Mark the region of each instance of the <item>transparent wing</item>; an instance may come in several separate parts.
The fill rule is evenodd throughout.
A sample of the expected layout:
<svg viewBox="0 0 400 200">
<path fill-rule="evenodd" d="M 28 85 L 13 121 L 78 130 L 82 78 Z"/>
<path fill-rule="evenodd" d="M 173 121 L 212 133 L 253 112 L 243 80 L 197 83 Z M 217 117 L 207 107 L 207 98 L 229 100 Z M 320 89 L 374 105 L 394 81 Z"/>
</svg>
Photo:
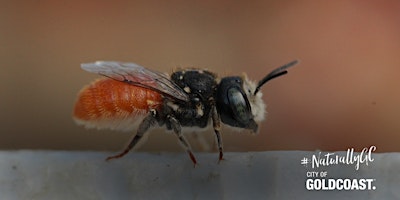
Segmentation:
<svg viewBox="0 0 400 200">
<path fill-rule="evenodd" d="M 184 92 L 181 88 L 169 79 L 165 74 L 147 69 L 139 65 L 132 63 L 126 63 L 111 61 L 99 61 L 92 63 L 87 63 L 81 64 L 81 68 L 89 72 L 95 73 L 123 82 L 133 85 L 142 87 L 154 90 L 159 92 L 169 97 L 185 101 L 189 100 L 188 94 Z"/>
</svg>

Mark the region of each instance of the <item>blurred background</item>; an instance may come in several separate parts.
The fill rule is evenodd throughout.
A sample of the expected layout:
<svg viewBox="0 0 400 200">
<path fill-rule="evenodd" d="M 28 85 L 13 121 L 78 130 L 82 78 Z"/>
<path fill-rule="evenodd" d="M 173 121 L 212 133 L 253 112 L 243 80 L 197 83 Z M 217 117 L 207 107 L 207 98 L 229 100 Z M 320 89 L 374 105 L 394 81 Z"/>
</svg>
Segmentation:
<svg viewBox="0 0 400 200">
<path fill-rule="evenodd" d="M 171 72 L 178 67 L 197 67 L 206 68 L 217 73 L 221 76 L 236 75 L 246 72 L 251 79 L 258 80 L 275 68 L 296 59 L 302 61 L 297 66 L 290 69 L 288 75 L 272 81 L 262 88 L 267 105 L 268 117 L 262 124 L 258 135 L 253 135 L 223 131 L 225 151 L 306 150 L 344 151 L 353 146 L 357 151 L 375 144 L 379 152 L 400 151 L 400 95 L 399 91 L 400 55 L 400 1 L 311 1 L 253 1 L 249 4 L 242 1 L 127 1 L 44 1 L 1 1 L 0 14 L 0 149 L 114 150 L 121 150 L 135 133 L 123 133 L 105 130 L 87 130 L 75 124 L 71 117 L 76 95 L 81 88 L 100 76 L 85 72 L 80 67 L 81 63 L 99 60 L 111 60 L 135 62 L 143 66 L 163 72 Z M 151 131 L 148 141 L 138 150 L 143 151 L 181 151 L 175 136 L 161 131 Z M 210 146 L 214 145 L 214 133 L 208 132 L 197 136 L 203 137 Z M 203 148 L 195 137 L 190 140 L 196 152 Z"/>
</svg>

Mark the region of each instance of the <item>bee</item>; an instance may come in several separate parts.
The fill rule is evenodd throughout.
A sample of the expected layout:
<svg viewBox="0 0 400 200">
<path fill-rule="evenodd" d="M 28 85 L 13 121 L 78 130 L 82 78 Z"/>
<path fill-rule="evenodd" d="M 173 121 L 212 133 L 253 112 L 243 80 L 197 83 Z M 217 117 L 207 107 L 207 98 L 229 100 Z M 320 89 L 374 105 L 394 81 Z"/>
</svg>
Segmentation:
<svg viewBox="0 0 400 200">
<path fill-rule="evenodd" d="M 121 152 L 106 159 L 106 161 L 122 157 L 130 151 L 153 126 L 164 126 L 175 134 L 195 166 L 197 161 L 188 142 L 182 132 L 182 127 L 194 127 L 205 128 L 212 125 L 214 131 L 219 152 L 219 161 L 223 160 L 223 144 L 221 134 L 221 123 L 231 127 L 248 130 L 254 133 L 258 132 L 258 123 L 264 119 L 265 113 L 265 107 L 260 90 L 265 83 L 272 79 L 287 73 L 287 69 L 299 62 L 295 60 L 272 71 L 257 83 L 252 82 L 245 76 L 231 76 L 220 78 L 215 74 L 209 71 L 201 69 L 184 69 L 173 72 L 170 76 L 141 66 L 136 64 L 110 61 L 99 61 L 92 63 L 85 63 L 81 65 L 82 69 L 92 73 L 96 73 L 106 77 L 95 81 L 81 90 L 76 101 L 73 116 L 75 122 L 88 128 L 108 129 L 126 131 L 136 130 L 136 134 L 125 149 Z"/>
</svg>

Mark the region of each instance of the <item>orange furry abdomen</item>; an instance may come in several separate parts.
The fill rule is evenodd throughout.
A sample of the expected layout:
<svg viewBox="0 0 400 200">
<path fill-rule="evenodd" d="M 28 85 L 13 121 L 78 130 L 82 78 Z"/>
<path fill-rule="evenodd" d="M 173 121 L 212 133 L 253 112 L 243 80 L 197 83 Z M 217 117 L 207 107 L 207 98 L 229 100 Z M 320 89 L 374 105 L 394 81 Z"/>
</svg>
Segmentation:
<svg viewBox="0 0 400 200">
<path fill-rule="evenodd" d="M 141 87 L 132 85 L 111 79 L 107 78 L 103 78 L 95 81 L 81 90 L 78 95 L 78 98 L 75 104 L 73 115 L 76 122 L 90 128 L 106 128 L 118 130 L 131 130 L 137 125 L 136 122 L 141 120 L 149 111 L 151 109 L 156 109 L 160 107 L 162 103 L 162 97 L 158 92 Z"/>
</svg>

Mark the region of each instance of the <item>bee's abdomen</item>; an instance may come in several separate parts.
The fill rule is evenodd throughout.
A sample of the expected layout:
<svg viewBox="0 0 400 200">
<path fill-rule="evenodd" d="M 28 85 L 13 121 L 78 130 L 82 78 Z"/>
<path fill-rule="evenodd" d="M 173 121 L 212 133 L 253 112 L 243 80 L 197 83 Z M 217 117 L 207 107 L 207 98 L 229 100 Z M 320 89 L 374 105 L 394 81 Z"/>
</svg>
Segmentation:
<svg viewBox="0 0 400 200">
<path fill-rule="evenodd" d="M 137 86 L 131 85 L 108 78 L 104 78 L 95 81 L 81 90 L 78 95 L 78 98 L 76 102 L 73 115 L 76 122 L 90 128 L 106 128 L 118 130 L 132 130 L 148 111 L 153 108 L 156 109 L 162 104 L 162 98 L 160 94 L 152 90 Z"/>
</svg>

